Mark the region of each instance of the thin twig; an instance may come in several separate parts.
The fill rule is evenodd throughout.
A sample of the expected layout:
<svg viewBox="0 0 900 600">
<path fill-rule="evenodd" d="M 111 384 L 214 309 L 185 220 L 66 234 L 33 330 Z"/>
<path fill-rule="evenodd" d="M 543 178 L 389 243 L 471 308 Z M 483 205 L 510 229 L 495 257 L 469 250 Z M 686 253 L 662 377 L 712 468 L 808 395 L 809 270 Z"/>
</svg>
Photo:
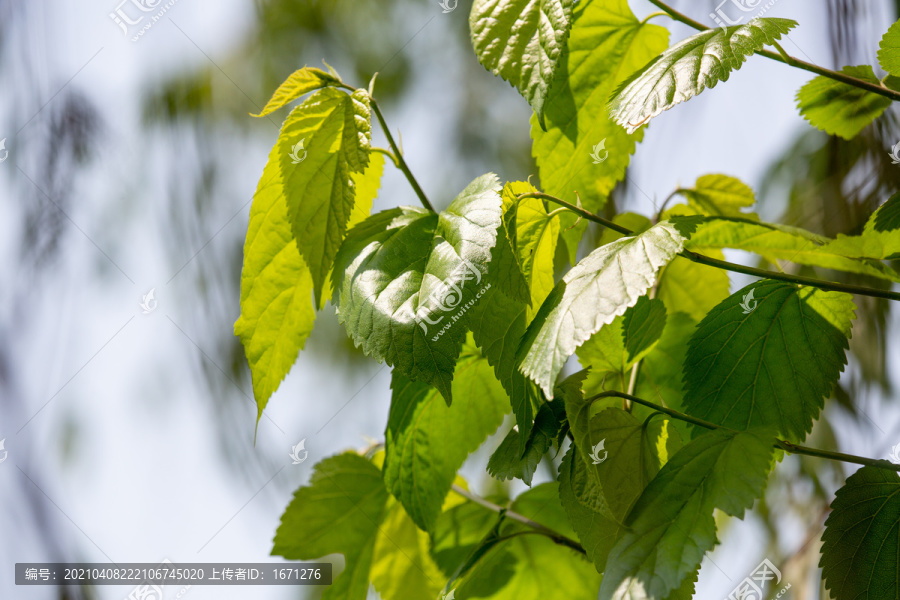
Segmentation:
<svg viewBox="0 0 900 600">
<path fill-rule="evenodd" d="M 900 465 L 881 459 L 877 459 L 801 446 L 776 438 L 772 446 L 790 453 L 807 455 L 832 460 L 874 467 L 892 471 L 900 472 Z M 615 397 L 626 398 L 632 402 L 642 405 L 680 420 L 713 430 L 718 429 L 730 430 L 730 429 L 656 404 L 638 397 L 622 392 L 610 390 L 588 398 L 584 401 L 589 403 L 602 398 Z"/>
<path fill-rule="evenodd" d="M 451 489 L 456 493 L 488 509 L 527 526 L 533 529 L 537 533 L 544 535 L 552 540 L 556 543 L 570 548 L 586 556 L 586 552 L 580 543 L 560 533 L 511 510 L 503 508 L 463 488 L 456 484 L 453 484 Z"/>
<path fill-rule="evenodd" d="M 681 251 L 678 255 L 694 262 L 726 270 L 768 279 L 784 281 L 816 288 L 828 291 L 835 291 L 900 301 L 900 293 L 862 286 L 825 281 L 808 277 L 775 272 L 728 262 L 710 257 L 686 249 Z M 532 197 L 545 199 L 565 207 L 571 211 L 586 219 L 604 226 L 627 236 L 634 235 L 633 231 L 588 211 L 549 194 L 532 192 L 520 195 L 518 198 Z"/>
</svg>

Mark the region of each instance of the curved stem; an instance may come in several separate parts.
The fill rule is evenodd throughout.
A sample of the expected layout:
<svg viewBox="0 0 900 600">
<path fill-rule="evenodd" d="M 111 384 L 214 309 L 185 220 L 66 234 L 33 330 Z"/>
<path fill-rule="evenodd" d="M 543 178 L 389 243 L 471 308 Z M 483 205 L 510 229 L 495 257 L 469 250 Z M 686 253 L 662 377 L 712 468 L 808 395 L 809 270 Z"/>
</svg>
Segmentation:
<svg viewBox="0 0 900 600">
<path fill-rule="evenodd" d="M 900 464 L 894 464 L 887 460 L 875 459 L 837 452 L 828 451 L 794 444 L 785 440 L 775 439 L 772 446 L 790 453 L 817 457 L 832 460 L 874 467 L 892 471 L 900 472 Z M 646 406 L 677 419 L 709 429 L 722 429 L 729 430 L 729 428 L 705 421 L 656 404 L 623 392 L 612 390 L 587 398 L 585 401 L 589 403 L 601 398 L 612 397 L 626 398 L 632 402 Z"/>
<path fill-rule="evenodd" d="M 659 11 L 650 14 L 645 17 L 645 18 L 641 20 L 640 24 L 642 25 L 647 23 L 651 19 L 660 16 L 669 16 L 663 11 Z"/>
<path fill-rule="evenodd" d="M 850 76 L 838 71 L 831 70 L 799 59 L 788 54 L 779 48 L 783 54 L 766 50 L 757 51 L 757 54 L 793 67 L 808 71 L 891 99 L 895 101 L 900 101 L 900 93 L 889 88 Z M 670 7 L 660 0 L 650 0 L 651 3 L 677 21 L 687 25 L 699 31 L 706 31 L 710 28 Z"/>
<path fill-rule="evenodd" d="M 713 258 L 688 250 L 683 250 L 678 255 L 691 261 L 725 270 L 763 278 L 784 281 L 830 291 L 835 291 L 900 301 L 900 293 L 861 286 L 825 281 L 808 277 L 777 272 L 741 265 Z M 605 226 L 624 235 L 634 235 L 634 232 L 622 226 L 551 195 L 543 193 L 529 193 L 518 196 L 519 198 L 528 197 L 542 198 L 565 207 L 571 211 L 591 221 Z"/>
<path fill-rule="evenodd" d="M 369 151 L 380 153 L 386 156 L 391 159 L 395 166 L 399 169 L 400 165 L 399 161 L 392 151 L 387 149 L 379 147 L 371 147 Z"/>
<path fill-rule="evenodd" d="M 388 141 L 395 157 L 397 165 L 404 174 L 424 207 L 432 212 L 436 212 L 416 180 L 405 161 L 402 154 L 395 141 L 385 121 L 377 102 L 372 97 L 371 101 L 371 107 L 377 118 Z"/>
<path fill-rule="evenodd" d="M 451 488 L 457 494 L 488 509 L 527 526 L 533 529 L 535 533 L 544 535 L 552 540 L 556 543 L 570 548 L 582 554 L 586 554 L 586 552 L 580 543 L 560 533 L 511 510 L 503 508 L 465 489 L 454 483 Z"/>
</svg>

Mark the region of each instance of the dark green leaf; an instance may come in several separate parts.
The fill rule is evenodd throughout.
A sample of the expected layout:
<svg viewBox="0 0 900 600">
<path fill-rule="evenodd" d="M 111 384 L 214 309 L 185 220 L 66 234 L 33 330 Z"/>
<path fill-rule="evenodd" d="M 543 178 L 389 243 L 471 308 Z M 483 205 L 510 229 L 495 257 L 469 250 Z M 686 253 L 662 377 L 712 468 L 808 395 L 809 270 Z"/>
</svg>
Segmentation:
<svg viewBox="0 0 900 600">
<path fill-rule="evenodd" d="M 488 462 L 487 471 L 493 476 L 501 480 L 507 480 L 517 478 L 522 479 L 529 487 L 537 467 L 544 455 L 552 446 L 565 422 L 565 411 L 562 401 L 556 400 L 542 405 L 538 411 L 526 443 L 524 454 L 520 449 L 520 433 L 514 429 L 509 432 Z"/>
<path fill-rule="evenodd" d="M 685 407 L 690 415 L 736 430 L 770 425 L 781 435 L 795 442 L 802 441 L 810 430 L 846 362 L 845 354 L 855 307 L 849 294 L 825 291 L 766 280 L 740 290 L 716 307 L 700 324 L 690 343 L 684 363 Z"/>
<path fill-rule="evenodd" d="M 635 305 L 625 312 L 623 324 L 623 338 L 628 362 L 634 362 L 641 359 L 653 346 L 659 338 L 665 326 L 667 316 L 665 304 L 660 300 L 642 296 Z"/>
<path fill-rule="evenodd" d="M 680 587 L 699 566 L 705 553 L 717 544 L 714 510 L 718 509 L 729 515 L 742 518 L 744 513 L 763 492 L 771 462 L 774 437 L 773 432 L 756 430 L 738 433 L 725 430 L 715 430 L 698 437 L 675 454 L 646 488 L 627 517 L 628 528 L 615 545 L 610 553 L 599 595 L 600 600 L 621 600 L 637 598 L 666 598 Z"/>
<path fill-rule="evenodd" d="M 865 466 L 848 478 L 844 487 L 838 490 L 825 526 L 820 564 L 827 589 L 836 600 L 864 599 L 869 600 L 893 600 L 900 597 L 900 477 L 897 473 L 871 466 Z"/>
</svg>

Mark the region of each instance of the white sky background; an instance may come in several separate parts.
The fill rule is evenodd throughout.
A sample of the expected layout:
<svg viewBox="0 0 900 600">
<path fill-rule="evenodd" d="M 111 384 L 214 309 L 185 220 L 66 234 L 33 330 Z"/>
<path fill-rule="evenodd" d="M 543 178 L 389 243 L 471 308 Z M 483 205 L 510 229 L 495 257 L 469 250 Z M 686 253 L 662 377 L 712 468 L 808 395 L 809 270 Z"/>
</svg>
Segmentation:
<svg viewBox="0 0 900 600">
<path fill-rule="evenodd" d="M 53 560 L 19 524 L 26 498 L 11 495 L 27 472 L 55 505 L 50 515 L 61 546 L 87 561 L 266 562 L 280 516 L 296 487 L 307 480 L 316 461 L 342 450 L 367 446 L 365 438 L 382 439 L 390 399 L 389 370 L 371 361 L 362 373 L 326 369 L 315 357 L 325 331 L 316 331 L 291 374 L 270 402 L 260 427 L 257 446 L 253 445 L 255 406 L 248 401 L 229 449 L 254 470 L 251 479 L 231 473 L 232 465 L 222 458 L 197 366 L 205 360 L 194 344 L 191 315 L 197 311 L 191 275 L 202 263 L 194 259 L 170 284 L 165 283 L 202 243 L 174 264 L 167 247 L 173 234 L 167 228 L 165 164 L 180 152 L 162 135 L 148 135 L 139 123 L 141 94 L 153 83 L 224 57 L 254 17 L 250 2 L 181 0 L 137 43 L 130 42 L 107 16 L 116 2 L 75 3 L 47 0 L 30 5 L 32 31 L 16 33 L 42 68 L 33 75 L 43 85 L 40 99 L 23 114 L 0 113 L 10 158 L 0 167 L 0 302 L 6 303 L 11 286 L 32 284 L 16 263 L 18 213 L 9 174 L 18 167 L 29 173 L 28 161 L 17 162 L 16 149 L 44 125 L 41 112 L 16 138 L 13 133 L 77 71 L 71 84 L 90 96 L 105 121 L 105 138 L 89 170 L 76 178 L 70 217 L 88 237 L 69 227 L 60 263 L 39 284 L 25 330 L 10 342 L 28 415 L 0 415 L 0 440 L 5 437 L 10 459 L 0 465 L 0 597 L 30 600 L 56 597 L 54 588 L 14 587 L 12 577 L 13 562 Z M 756 187 L 770 160 L 781 153 L 806 124 L 793 107 L 795 93 L 812 75 L 757 56 L 726 82 L 653 120 L 633 160 L 629 209 L 647 213 L 676 187 L 710 171 L 735 175 Z M 453 69 L 453 61 L 475 59 L 446 55 L 446 19 L 467 19 L 468 2 L 445 16 L 435 2 L 424 2 L 421 10 L 402 25 L 413 34 L 432 14 L 436 16 L 415 39 L 419 86 L 406 106 L 385 107 L 390 127 L 402 130 L 405 150 L 414 173 L 438 205 L 444 205 L 470 180 L 493 167 L 457 169 L 447 166 L 441 143 L 444 112 L 455 110 L 454 91 L 441 84 L 441 74 Z M 231 190 L 210 220 L 207 237 L 226 226 L 201 252 L 221 252 L 245 233 L 251 197 L 275 134 L 270 123 L 250 123 L 251 138 L 235 133 L 233 159 L 225 179 Z M 717 567 L 705 564 L 696 598 L 723 597 L 764 557 L 764 549 L 742 540 L 759 538 L 752 523 L 735 523 L 727 543 L 714 554 Z M 767 14 L 801 21 L 784 46 L 789 53 L 831 67 L 822 0 L 782 0 Z M 896 414 L 870 414 L 887 436 L 842 435 L 845 451 L 880 457 L 899 439 Z M 185 598 L 298 598 L 288 587 L 194 587 Z M 401 175 L 389 168 L 376 209 L 416 202 Z M 485 448 L 464 470 L 477 489 L 484 486 Z M 309 460 L 298 466 L 291 465 L 290 447 L 306 437 Z M 140 296 L 155 287 L 159 306 L 152 314 L 141 315 Z M 528 106 L 509 88 L 510 106 L 527 129 Z M 128 587 L 99 587 L 100 600 L 123 598 Z M 242 94 L 218 71 L 213 84 L 225 94 Z M 631 2 L 639 18 L 652 11 L 647 2 Z M 127 276 L 113 268 L 87 237 L 108 253 Z M 688 28 L 672 23 L 673 42 L 689 34 Z M 697 2 L 691 16 L 704 21 L 707 2 Z M 16 84 L 0 70 L 0 91 Z M 53 396 L 53 400 L 17 435 L 16 431 Z M 8 305 L 0 303 L 0 319 L 13 319 Z M 77 436 L 63 447 L 74 422 Z M 900 366 L 894 344 L 890 364 Z"/>
</svg>

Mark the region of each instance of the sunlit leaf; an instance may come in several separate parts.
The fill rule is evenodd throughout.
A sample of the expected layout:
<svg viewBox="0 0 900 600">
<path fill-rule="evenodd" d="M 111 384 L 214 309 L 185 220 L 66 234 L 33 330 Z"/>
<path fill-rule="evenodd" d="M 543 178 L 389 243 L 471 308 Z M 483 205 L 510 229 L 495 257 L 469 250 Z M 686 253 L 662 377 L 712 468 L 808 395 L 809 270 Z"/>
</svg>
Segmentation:
<svg viewBox="0 0 900 600">
<path fill-rule="evenodd" d="M 304 67 L 291 74 L 278 88 L 260 113 L 252 116 L 263 117 L 290 103 L 306 94 L 330 85 L 340 84 L 341 82 L 331 74 L 316 68 Z"/>
<path fill-rule="evenodd" d="M 391 209 L 372 216 L 351 231 L 336 258 L 334 274 L 335 301 L 340 319 L 355 342 L 366 354 L 393 366 L 410 379 L 434 385 L 449 403 L 451 399 L 451 382 L 454 368 L 471 310 L 489 288 L 489 282 L 483 282 L 501 221 L 501 203 L 496 176 L 486 175 L 475 180 L 440 214 L 409 207 Z"/>
<path fill-rule="evenodd" d="M 628 135 L 607 117 L 606 103 L 614 87 L 665 49 L 668 43 L 668 31 L 658 25 L 640 22 L 631 11 L 626 0 L 608 0 L 601 2 L 579 2 L 575 9 L 573 27 L 545 106 L 545 131 L 535 117 L 532 121 L 533 154 L 538 164 L 542 190 L 575 203 L 574 191 L 578 192 L 584 209 L 599 213 L 614 186 L 623 179 L 632 154 L 643 133 Z M 586 227 L 585 220 L 573 228 L 577 218 L 569 214 L 558 216 L 570 263 L 575 264 L 577 247 Z"/>
<path fill-rule="evenodd" d="M 474 0 L 469 19 L 472 41 L 477 58 L 488 70 L 508 81 L 519 90 L 535 111 L 538 119 L 542 120 L 544 104 L 571 27 L 573 0 Z"/>
<path fill-rule="evenodd" d="M 549 398 L 552 394 L 553 384 L 565 361 L 592 335 L 636 303 L 655 282 L 657 272 L 682 249 L 684 239 L 671 223 L 663 222 L 636 236 L 623 238 L 595 250 L 569 271 L 551 293 L 530 326 L 519 350 L 520 370 L 538 384 Z"/>
<path fill-rule="evenodd" d="M 794 20 L 758 17 L 744 25 L 710 29 L 696 34 L 671 47 L 629 78 L 614 92 L 610 105 L 610 113 L 614 120 L 630 133 L 664 111 L 699 94 L 706 89 L 714 87 L 721 81 L 727 81 L 732 71 L 739 69 L 749 56 L 778 40 L 798 24 Z"/>
<path fill-rule="evenodd" d="M 311 272 L 317 304 L 321 306 L 325 281 L 331 270 L 334 258 L 343 241 L 355 202 L 355 186 L 351 174 L 363 172 L 367 164 L 370 144 L 369 99 L 365 91 L 360 90 L 349 95 L 332 87 L 317 91 L 291 112 L 276 143 L 274 158 L 280 163 L 284 195 L 295 241 Z"/>
</svg>

